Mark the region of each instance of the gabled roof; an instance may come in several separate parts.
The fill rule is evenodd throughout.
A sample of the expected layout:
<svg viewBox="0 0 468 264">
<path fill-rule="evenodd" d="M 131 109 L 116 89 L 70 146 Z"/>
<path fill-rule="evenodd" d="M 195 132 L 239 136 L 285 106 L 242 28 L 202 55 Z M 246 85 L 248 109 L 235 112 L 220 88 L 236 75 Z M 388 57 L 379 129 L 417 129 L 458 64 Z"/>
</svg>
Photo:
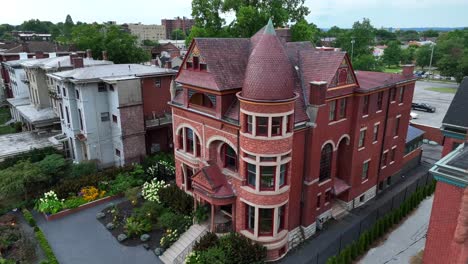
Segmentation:
<svg viewBox="0 0 468 264">
<path fill-rule="evenodd" d="M 229 198 L 234 196 L 234 193 L 231 187 L 228 183 L 225 175 L 221 171 L 219 167 L 215 164 L 213 164 L 208 166 L 204 167 L 196 174 L 192 177 L 194 185 L 200 186 L 208 195 L 214 198 Z"/>
<path fill-rule="evenodd" d="M 406 77 L 402 74 L 386 73 L 381 72 L 361 71 L 356 71 L 355 74 L 359 83 L 359 88 L 356 89 L 356 91 L 368 92 L 376 89 L 390 86 L 394 85 L 398 83 L 418 79 L 412 76 L 410 77 Z"/>
<path fill-rule="evenodd" d="M 468 77 L 464 77 L 456 93 L 454 98 L 451 103 L 445 116 L 442 123 L 449 126 L 451 125 L 460 127 L 468 129 Z"/>
<path fill-rule="evenodd" d="M 303 77 L 306 79 L 307 83 L 314 81 L 325 81 L 330 84 L 337 71 L 338 68 L 341 64 L 347 53 L 339 51 L 307 50 L 300 50 L 300 67 L 302 71 Z"/>
</svg>

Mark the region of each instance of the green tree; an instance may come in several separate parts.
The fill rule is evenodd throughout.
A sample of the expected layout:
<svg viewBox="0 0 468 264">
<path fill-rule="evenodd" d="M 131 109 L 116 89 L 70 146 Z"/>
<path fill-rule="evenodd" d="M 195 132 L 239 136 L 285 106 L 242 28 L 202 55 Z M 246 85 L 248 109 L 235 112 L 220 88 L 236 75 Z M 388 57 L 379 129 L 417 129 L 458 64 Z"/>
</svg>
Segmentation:
<svg viewBox="0 0 468 264">
<path fill-rule="evenodd" d="M 19 29 L 23 31 L 32 31 L 36 33 L 50 33 L 52 28 L 55 26 L 52 22 L 48 21 L 41 21 L 37 19 L 30 19 L 32 20 L 25 21 L 20 25 Z"/>
<path fill-rule="evenodd" d="M 186 35 L 184 31 L 180 29 L 176 29 L 172 31 L 171 35 L 171 39 L 176 40 L 184 40 L 186 37 Z"/>
<path fill-rule="evenodd" d="M 25 201 L 28 200 L 28 193 L 31 189 L 31 187 L 41 182 L 45 182 L 49 180 L 48 176 L 42 173 L 41 169 L 36 164 L 32 163 L 28 160 L 24 161 L 20 161 L 13 166 L 8 168 L 4 170 L 0 170 L 0 199 L 12 199 L 20 200 L 21 195 Z"/>
<path fill-rule="evenodd" d="M 299 21 L 296 24 L 291 27 L 291 33 L 292 41 L 310 41 L 314 43 L 318 42 L 319 36 L 319 30 L 316 25 L 312 23 L 308 25 L 307 20 L 303 19 Z"/>
<path fill-rule="evenodd" d="M 391 65 L 397 66 L 399 65 L 402 57 L 402 50 L 398 42 L 394 41 L 390 41 L 388 46 L 384 51 L 383 58 L 383 62 L 388 66 L 393 66 Z"/>
<path fill-rule="evenodd" d="M 424 37 L 428 37 L 426 38 L 433 37 L 437 37 L 439 36 L 439 32 L 435 30 L 431 29 L 421 32 L 421 35 Z"/>
<path fill-rule="evenodd" d="M 415 55 L 416 59 L 416 65 L 421 67 L 424 71 L 424 67 L 429 66 L 431 57 L 432 47 L 428 45 L 425 45 L 418 48 Z"/>
<path fill-rule="evenodd" d="M 336 46 L 341 48 L 346 51 L 355 58 L 366 55 L 372 55 L 372 48 L 370 48 L 374 46 L 375 33 L 375 29 L 372 25 L 369 19 L 365 18 L 361 21 L 356 21 L 353 25 L 352 29 L 338 36 L 336 40 Z M 367 57 L 367 62 L 370 62 Z"/>
<path fill-rule="evenodd" d="M 37 163 L 43 175 L 48 175 L 53 179 L 57 180 L 65 177 L 69 174 L 70 170 L 70 163 L 66 160 L 65 160 L 63 156 L 58 154 L 53 154 L 45 157 L 44 159 Z"/>
<path fill-rule="evenodd" d="M 463 30 L 456 30 L 442 35 L 438 38 L 437 47 L 434 53 L 437 60 L 437 66 L 440 71 L 442 75 L 454 77 L 460 83 L 464 76 L 468 76 L 468 28 Z"/>
<path fill-rule="evenodd" d="M 410 64 L 414 63 L 416 55 L 417 47 L 415 46 L 410 46 L 405 49 L 402 50 L 401 61 L 404 64 Z"/>
<path fill-rule="evenodd" d="M 395 33 L 400 41 L 415 41 L 419 40 L 419 34 L 417 31 L 413 30 L 399 30 L 395 32 Z"/>
<path fill-rule="evenodd" d="M 72 32 L 73 28 L 75 25 L 70 15 L 67 15 L 65 21 L 65 23 L 63 25 L 63 34 L 66 39 L 70 39 L 71 37 Z"/>
<path fill-rule="evenodd" d="M 353 66 L 354 70 L 374 71 L 382 71 L 383 67 L 382 62 L 371 54 L 364 54 L 366 55 L 361 55 L 354 59 Z"/>
<path fill-rule="evenodd" d="M 156 46 L 160 43 L 158 41 L 154 41 L 146 39 L 142 41 L 142 45 L 145 46 Z"/>
<path fill-rule="evenodd" d="M 387 30 L 382 28 L 383 29 L 376 29 L 375 34 L 376 32 L 376 37 L 379 43 L 381 44 L 385 44 L 391 41 L 393 41 L 397 40 L 397 38 L 396 34 Z"/>
</svg>

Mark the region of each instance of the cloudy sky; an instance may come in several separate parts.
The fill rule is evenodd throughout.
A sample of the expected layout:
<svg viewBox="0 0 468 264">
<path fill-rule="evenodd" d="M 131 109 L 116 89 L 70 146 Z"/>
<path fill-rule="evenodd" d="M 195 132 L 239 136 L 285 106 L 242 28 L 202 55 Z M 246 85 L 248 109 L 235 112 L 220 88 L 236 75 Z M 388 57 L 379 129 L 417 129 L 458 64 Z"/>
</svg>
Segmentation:
<svg viewBox="0 0 468 264">
<path fill-rule="evenodd" d="M 388 1 L 380 0 L 306 0 L 306 6 L 310 7 L 311 13 L 307 19 L 322 28 L 326 28 L 336 25 L 340 27 L 351 27 L 352 23 L 365 17 L 370 18 L 373 25 L 377 27 L 459 27 L 468 26 L 468 0 L 395 0 Z M 2 0 L 0 6 L 3 11 L 0 17 L 0 23 L 19 24 L 26 20 L 33 18 L 55 22 L 64 21 L 67 14 L 71 15 L 74 21 L 96 22 L 113 21 L 120 23 L 141 22 L 147 24 L 160 24 L 162 18 L 172 18 L 178 16 L 191 16 L 191 0 L 77 0 L 73 1 L 65 0 Z M 228 20 L 233 18 L 228 16 Z"/>
</svg>

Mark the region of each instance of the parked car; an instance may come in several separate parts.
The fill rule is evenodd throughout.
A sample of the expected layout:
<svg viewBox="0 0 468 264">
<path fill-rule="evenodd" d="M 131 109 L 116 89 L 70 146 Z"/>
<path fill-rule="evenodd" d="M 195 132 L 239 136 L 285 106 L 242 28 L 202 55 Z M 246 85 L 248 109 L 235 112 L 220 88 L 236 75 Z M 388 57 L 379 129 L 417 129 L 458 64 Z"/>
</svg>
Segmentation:
<svg viewBox="0 0 468 264">
<path fill-rule="evenodd" d="M 410 111 L 410 115 L 411 119 L 417 119 L 419 115 L 417 113 L 411 112 Z"/>
<path fill-rule="evenodd" d="M 428 104 L 424 103 L 412 103 L 412 109 L 421 111 L 425 111 L 430 113 L 434 113 L 436 110 L 436 108 Z"/>
</svg>

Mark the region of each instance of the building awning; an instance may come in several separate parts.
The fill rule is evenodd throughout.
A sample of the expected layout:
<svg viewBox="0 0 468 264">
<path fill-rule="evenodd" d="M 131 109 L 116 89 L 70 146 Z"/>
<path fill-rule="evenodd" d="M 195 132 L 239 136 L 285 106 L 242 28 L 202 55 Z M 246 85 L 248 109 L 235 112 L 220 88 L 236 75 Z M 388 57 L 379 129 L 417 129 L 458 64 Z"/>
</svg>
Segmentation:
<svg viewBox="0 0 468 264">
<path fill-rule="evenodd" d="M 235 195 L 231 186 L 227 181 L 226 175 L 223 174 L 220 169 L 217 165 L 210 165 L 205 167 L 204 167 L 196 174 L 192 178 L 194 191 L 209 202 L 217 204 L 217 205 L 230 204 L 233 202 L 233 197 L 235 200 Z"/>
<path fill-rule="evenodd" d="M 334 195 L 338 195 L 346 191 L 352 187 L 349 185 L 344 181 L 338 178 L 335 178 L 334 181 L 333 191 Z"/>
</svg>

